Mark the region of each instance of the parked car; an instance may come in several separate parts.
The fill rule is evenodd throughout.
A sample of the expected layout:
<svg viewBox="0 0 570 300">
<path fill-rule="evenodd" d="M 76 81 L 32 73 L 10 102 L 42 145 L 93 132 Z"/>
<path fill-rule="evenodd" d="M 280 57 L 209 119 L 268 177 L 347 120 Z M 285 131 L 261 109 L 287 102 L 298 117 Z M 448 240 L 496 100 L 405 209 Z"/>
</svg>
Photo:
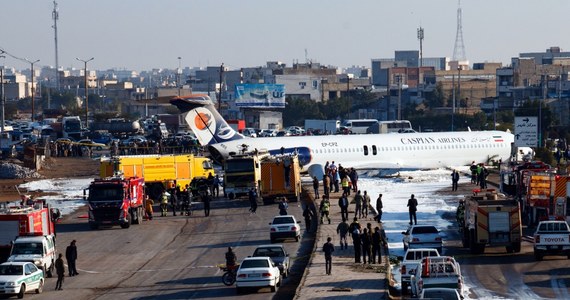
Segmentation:
<svg viewBox="0 0 570 300">
<path fill-rule="evenodd" d="M 275 136 L 280 137 L 284 136 L 288 136 L 292 135 L 287 131 L 282 130 L 278 131 L 277 131 Z"/>
<path fill-rule="evenodd" d="M 449 288 L 425 288 L 427 289 L 423 289 L 421 295 L 420 294 L 420 299 L 431 299 L 452 300 L 461 300 L 462 298 L 457 289 Z"/>
<path fill-rule="evenodd" d="M 42 293 L 44 284 L 44 276 L 42 270 L 38 269 L 33 263 L 27 262 L 6 262 L 1 264 L 0 265 L 0 290 L 0 294 L 7 295 L 17 295 L 18 298 L 23 298 L 25 293 L 31 291 L 35 291 L 36 295 Z"/>
<path fill-rule="evenodd" d="M 300 235 L 301 229 L 299 225 L 300 221 L 297 221 L 293 215 L 282 215 L 280 216 L 275 216 L 272 222 L 269 223 L 270 227 L 270 238 L 272 244 L 278 239 L 282 239 L 293 238 L 298 242 L 300 239 Z"/>
<path fill-rule="evenodd" d="M 259 136 L 260 137 L 275 137 L 277 134 L 277 130 L 273 129 L 264 129 L 260 131 Z"/>
<path fill-rule="evenodd" d="M 443 242 L 438 230 L 435 226 L 429 225 L 410 225 L 407 231 L 401 233 L 404 235 L 403 239 L 403 243 L 404 251 L 408 250 L 408 248 L 436 248 L 441 255 L 443 248 Z"/>
<path fill-rule="evenodd" d="M 290 260 L 289 255 L 283 245 L 261 245 L 254 250 L 253 257 L 264 257 L 262 256 L 270 257 L 274 263 L 278 266 L 283 277 L 287 277 L 289 273 L 290 267 Z"/>
<path fill-rule="evenodd" d="M 244 130 L 243 128 L 242 134 L 247 137 L 257 137 L 257 133 L 255 129 L 253 128 L 245 128 Z"/>
<path fill-rule="evenodd" d="M 92 149 L 93 150 L 102 150 L 108 146 L 106 144 L 98 143 L 97 143 L 89 139 L 82 139 L 77 142 L 80 146 Z"/>
<path fill-rule="evenodd" d="M 277 288 L 281 285 L 281 277 L 279 268 L 276 265 L 269 257 L 247 257 L 241 262 L 237 271 L 236 282 L 236 291 L 238 294 L 242 292 L 244 288 L 251 287 L 270 287 L 271 291 L 275 292 Z"/>
</svg>

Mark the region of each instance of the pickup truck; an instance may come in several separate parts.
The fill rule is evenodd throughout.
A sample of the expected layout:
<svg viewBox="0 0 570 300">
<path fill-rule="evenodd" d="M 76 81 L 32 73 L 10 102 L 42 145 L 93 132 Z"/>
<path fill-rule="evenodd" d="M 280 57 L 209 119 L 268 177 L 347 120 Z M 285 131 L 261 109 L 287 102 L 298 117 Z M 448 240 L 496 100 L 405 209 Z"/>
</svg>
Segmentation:
<svg viewBox="0 0 570 300">
<path fill-rule="evenodd" d="M 418 248 L 416 249 L 408 249 L 405 254 L 400 265 L 401 282 L 401 286 L 402 292 L 407 292 L 407 289 L 410 283 L 410 279 L 412 275 L 415 275 L 417 265 L 421 262 L 423 258 L 428 257 L 439 257 L 440 255 L 437 249 L 429 248 Z"/>
<path fill-rule="evenodd" d="M 570 229 L 566 221 L 541 221 L 538 225 L 534 235 L 534 253 L 535 259 L 539 261 L 542 260 L 545 255 L 566 255 L 570 260 Z"/>
<path fill-rule="evenodd" d="M 410 279 L 411 293 L 413 297 L 417 297 L 421 295 L 423 289 L 430 288 L 455 288 L 461 296 L 463 293 L 463 282 L 464 282 L 459 265 L 453 257 L 447 256 L 441 256 L 439 257 L 427 257 L 422 259 L 421 263 L 417 265 L 415 273 Z"/>
</svg>

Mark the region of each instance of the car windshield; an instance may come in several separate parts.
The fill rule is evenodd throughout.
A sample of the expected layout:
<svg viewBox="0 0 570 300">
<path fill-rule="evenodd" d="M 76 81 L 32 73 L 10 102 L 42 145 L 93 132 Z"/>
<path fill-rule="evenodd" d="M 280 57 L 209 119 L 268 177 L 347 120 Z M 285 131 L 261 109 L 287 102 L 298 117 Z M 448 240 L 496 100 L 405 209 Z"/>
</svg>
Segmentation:
<svg viewBox="0 0 570 300">
<path fill-rule="evenodd" d="M 431 226 L 422 226 L 420 227 L 414 227 L 412 233 L 415 234 L 436 233 L 437 235 L 438 231 L 435 227 Z"/>
<path fill-rule="evenodd" d="M 38 254 L 42 254 L 42 244 L 40 243 L 15 243 L 13 246 L 12 253 L 10 254 L 15 255 Z"/>
<path fill-rule="evenodd" d="M 293 224 L 295 223 L 292 217 L 279 217 L 274 219 L 272 224 Z"/>
<path fill-rule="evenodd" d="M 19 265 L 0 265 L 0 275 L 22 275 L 23 273 L 23 266 Z"/>
<path fill-rule="evenodd" d="M 257 259 L 253 260 L 244 260 L 240 265 L 240 269 L 253 268 L 265 268 L 269 267 L 269 264 L 267 260 L 265 259 Z"/>
<path fill-rule="evenodd" d="M 258 256 L 277 257 L 281 257 L 285 256 L 283 249 L 279 247 L 273 247 L 271 248 L 260 248 L 256 249 L 253 255 L 254 256 Z"/>
<path fill-rule="evenodd" d="M 123 191 L 121 186 L 114 187 L 112 188 L 108 186 L 103 186 L 103 184 L 100 188 L 95 186 L 90 188 L 89 195 L 89 201 L 100 201 L 119 200 L 123 200 Z"/>
</svg>

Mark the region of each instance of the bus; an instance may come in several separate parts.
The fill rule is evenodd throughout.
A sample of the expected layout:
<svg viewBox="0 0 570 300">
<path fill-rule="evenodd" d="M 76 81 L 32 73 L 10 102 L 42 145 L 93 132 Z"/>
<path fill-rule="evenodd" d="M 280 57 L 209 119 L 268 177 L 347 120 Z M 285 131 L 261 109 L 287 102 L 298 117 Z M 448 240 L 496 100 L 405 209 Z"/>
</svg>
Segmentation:
<svg viewBox="0 0 570 300">
<path fill-rule="evenodd" d="M 345 120 L 343 126 L 344 126 L 346 130 L 353 134 L 365 134 L 368 132 L 368 128 L 370 127 L 378 124 L 378 120 L 374 119 L 347 119 L 349 120 Z"/>
<path fill-rule="evenodd" d="M 407 120 L 392 120 L 390 121 L 379 121 L 378 124 L 373 126 L 368 129 L 368 133 L 405 133 L 416 132 L 412 128 L 411 122 Z"/>
</svg>

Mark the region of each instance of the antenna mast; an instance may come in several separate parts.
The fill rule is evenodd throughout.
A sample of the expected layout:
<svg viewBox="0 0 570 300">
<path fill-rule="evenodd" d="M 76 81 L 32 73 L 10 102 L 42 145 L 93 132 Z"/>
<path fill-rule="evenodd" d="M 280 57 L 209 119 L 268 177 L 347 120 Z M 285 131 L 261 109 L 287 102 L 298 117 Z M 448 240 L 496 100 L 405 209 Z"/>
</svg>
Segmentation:
<svg viewBox="0 0 570 300">
<path fill-rule="evenodd" d="M 424 33 L 424 29 L 421 27 L 419 27 L 417 31 L 417 37 L 420 42 L 420 65 L 418 66 L 423 67 L 423 45 Z"/>
<path fill-rule="evenodd" d="M 461 0 L 458 0 L 457 19 L 457 29 L 455 42 L 453 54 L 453 59 L 454 61 L 458 61 L 460 60 L 465 61 L 466 59 L 465 48 L 463 40 L 462 27 L 462 17 Z"/>
<path fill-rule="evenodd" d="M 57 8 L 58 4 L 55 0 L 53 1 L 54 7 L 52 13 L 52 18 L 55 24 L 51 27 L 54 29 L 55 51 L 55 61 L 56 83 L 56 88 L 58 92 L 60 89 L 59 66 L 58 51 L 58 39 L 57 22 L 59 18 L 58 7 Z"/>
</svg>

